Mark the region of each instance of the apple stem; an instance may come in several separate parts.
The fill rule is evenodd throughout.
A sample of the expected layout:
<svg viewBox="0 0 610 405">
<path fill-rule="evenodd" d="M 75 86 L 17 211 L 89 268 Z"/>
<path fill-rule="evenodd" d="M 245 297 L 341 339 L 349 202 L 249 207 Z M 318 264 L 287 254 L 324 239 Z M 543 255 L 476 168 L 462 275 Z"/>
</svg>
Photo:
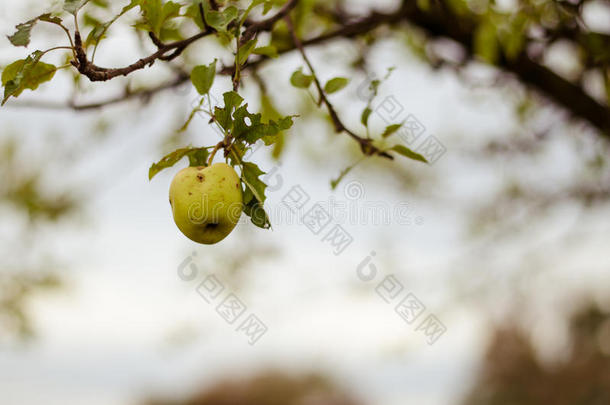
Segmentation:
<svg viewBox="0 0 610 405">
<path fill-rule="evenodd" d="M 215 146 L 209 157 L 208 162 L 208 166 L 210 166 L 214 158 L 216 153 L 219 149 L 224 144 L 224 140 L 215 145 Z"/>
</svg>

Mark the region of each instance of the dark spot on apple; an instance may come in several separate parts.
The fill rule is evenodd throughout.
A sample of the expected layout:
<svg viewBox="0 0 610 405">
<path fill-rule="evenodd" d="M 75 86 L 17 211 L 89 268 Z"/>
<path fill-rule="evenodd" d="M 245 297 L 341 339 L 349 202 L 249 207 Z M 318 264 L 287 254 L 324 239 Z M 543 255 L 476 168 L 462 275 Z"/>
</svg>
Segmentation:
<svg viewBox="0 0 610 405">
<path fill-rule="evenodd" d="M 192 195 L 192 192 L 187 193 L 190 195 Z"/>
<path fill-rule="evenodd" d="M 204 175 L 199 173 L 198 175 L 197 173 L 197 178 L 199 182 L 203 182 L 205 178 Z"/>
<path fill-rule="evenodd" d="M 225 181 L 226 179 L 224 176 L 221 180 L 221 181 Z"/>
<path fill-rule="evenodd" d="M 236 188 L 239 188 L 239 183 L 236 183 Z"/>
<path fill-rule="evenodd" d="M 217 223 L 210 223 L 206 224 L 205 228 L 208 229 L 213 229 L 217 228 L 219 224 Z"/>
</svg>

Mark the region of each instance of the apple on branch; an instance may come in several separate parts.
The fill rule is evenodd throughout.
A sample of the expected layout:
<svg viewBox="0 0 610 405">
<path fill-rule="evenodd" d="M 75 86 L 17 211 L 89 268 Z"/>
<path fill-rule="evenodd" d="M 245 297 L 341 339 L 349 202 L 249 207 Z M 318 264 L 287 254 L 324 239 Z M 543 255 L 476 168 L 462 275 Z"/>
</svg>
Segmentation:
<svg viewBox="0 0 610 405">
<path fill-rule="evenodd" d="M 222 240 L 231 233 L 238 222 L 242 211 L 242 191 L 240 185 L 240 178 L 230 165 L 223 163 L 217 163 L 207 167 L 201 166 L 191 166 L 183 169 L 176 174 L 170 186 L 169 197 L 175 223 L 182 233 L 193 241 L 204 244 L 214 244 Z"/>
</svg>

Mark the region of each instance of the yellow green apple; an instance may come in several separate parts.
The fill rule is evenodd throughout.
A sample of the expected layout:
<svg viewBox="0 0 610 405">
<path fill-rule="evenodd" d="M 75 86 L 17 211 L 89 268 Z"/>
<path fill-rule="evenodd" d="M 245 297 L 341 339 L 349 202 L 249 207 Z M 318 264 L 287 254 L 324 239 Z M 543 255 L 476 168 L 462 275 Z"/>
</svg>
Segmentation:
<svg viewBox="0 0 610 405">
<path fill-rule="evenodd" d="M 201 166 L 193 166 L 185 168 L 178 172 L 170 184 L 169 198 L 175 223 L 182 233 L 193 241 L 204 244 L 214 244 L 225 238 L 234 228 L 239 220 L 242 210 L 242 193 L 239 176 L 230 165 L 223 163 L 217 163 L 207 167 Z"/>
</svg>

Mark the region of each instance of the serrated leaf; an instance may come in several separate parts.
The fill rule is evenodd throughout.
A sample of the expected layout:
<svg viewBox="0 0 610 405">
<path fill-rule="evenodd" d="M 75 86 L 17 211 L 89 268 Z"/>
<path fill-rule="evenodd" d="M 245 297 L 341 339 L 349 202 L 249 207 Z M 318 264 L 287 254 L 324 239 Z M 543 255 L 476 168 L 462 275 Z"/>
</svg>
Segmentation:
<svg viewBox="0 0 610 405">
<path fill-rule="evenodd" d="M 250 216 L 251 220 L 255 225 L 264 229 L 268 229 L 271 225 L 268 217 L 263 207 L 266 196 L 265 195 L 265 191 L 267 186 L 259 177 L 265 173 L 255 164 L 250 162 L 242 162 L 242 181 L 245 185 L 243 200 L 244 201 L 243 210 L 246 215 Z"/>
<path fill-rule="evenodd" d="M 429 163 L 428 162 L 425 157 L 420 154 L 413 151 L 407 147 L 403 145 L 396 145 L 389 149 L 392 150 L 400 154 L 401 155 L 414 160 L 420 161 L 425 163 Z"/>
<path fill-rule="evenodd" d="M 243 212 L 251 218 L 251 222 L 258 227 L 263 229 L 267 229 L 271 228 L 271 224 L 268 216 L 264 209 L 262 204 L 255 199 L 253 199 L 247 204 L 243 204 Z"/>
<path fill-rule="evenodd" d="M 345 78 L 341 77 L 337 77 L 330 80 L 326 83 L 324 87 L 324 91 L 328 94 L 330 94 L 338 91 L 346 87 L 349 82 L 349 80 Z"/>
<path fill-rule="evenodd" d="M 256 46 L 257 40 L 256 38 L 253 39 L 246 42 L 246 43 L 239 47 L 237 54 L 237 59 L 239 66 L 243 65 Z"/>
<path fill-rule="evenodd" d="M 387 126 L 381 136 L 383 137 L 381 138 L 386 138 L 390 136 L 396 132 L 397 130 L 401 128 L 403 124 L 402 123 L 400 124 L 394 124 Z"/>
<path fill-rule="evenodd" d="M 313 80 L 313 76 L 311 75 L 306 75 L 302 72 L 302 68 L 299 68 L 291 75 L 290 82 L 294 87 L 301 88 L 308 88 L 311 84 Z"/>
<path fill-rule="evenodd" d="M 276 120 L 269 120 L 263 123 L 261 113 L 252 113 L 248 111 L 248 104 L 243 104 L 243 98 L 233 91 L 223 94 L 224 102 L 224 107 L 214 107 L 214 118 L 218 123 L 226 132 L 230 133 L 235 140 L 241 143 L 251 145 L 262 139 L 267 146 L 275 143 L 279 134 L 288 129 L 293 125 L 293 116 L 280 117 Z"/>
<path fill-rule="evenodd" d="M 247 112 L 247 104 L 236 110 L 233 116 L 234 120 L 233 136 L 237 139 L 242 139 L 246 142 L 251 145 L 262 139 L 267 146 L 275 143 L 280 132 L 287 130 L 293 125 L 293 116 L 281 117 L 278 121 L 270 120 L 266 123 L 261 122 L 261 113 L 254 114 Z M 250 124 L 246 124 L 246 118 L 250 120 Z"/>
<path fill-rule="evenodd" d="M 209 92 L 213 84 L 216 72 L 216 66 L 217 60 L 215 59 L 211 64 L 206 66 L 204 65 L 197 66 L 192 70 L 191 75 L 191 80 L 200 95 L 204 95 Z"/>
<path fill-rule="evenodd" d="M 372 114 L 372 110 L 371 108 L 367 106 L 363 111 L 361 115 L 361 123 L 366 127 L 368 126 L 368 122 L 371 112 Z"/>
<path fill-rule="evenodd" d="M 38 21 L 43 21 L 58 24 L 62 22 L 61 18 L 54 16 L 50 13 L 46 13 L 24 23 L 20 24 L 16 26 L 16 32 L 12 35 L 8 37 L 9 41 L 15 46 L 20 46 L 27 47 L 30 42 L 31 31 Z"/>
<path fill-rule="evenodd" d="M 248 104 L 246 104 L 236 109 L 233 115 L 233 126 L 232 135 L 237 139 L 245 139 L 248 132 L 249 131 L 258 126 L 261 125 L 261 114 L 253 114 L 247 111 Z M 250 121 L 250 125 L 246 123 L 246 117 Z"/>
<path fill-rule="evenodd" d="M 245 202 L 249 202 L 252 198 L 256 198 L 259 202 L 264 203 L 265 199 L 265 192 L 267 185 L 261 180 L 258 178 L 265 173 L 254 163 L 248 162 L 242 162 L 242 178 L 247 186 L 249 191 L 246 191 L 247 195 L 243 197 Z"/>
<path fill-rule="evenodd" d="M 256 54 L 266 56 L 271 58 L 275 58 L 278 57 L 278 52 L 276 47 L 271 45 L 269 46 L 259 47 L 254 49 L 253 53 Z"/>
<path fill-rule="evenodd" d="M 202 166 L 206 166 L 208 150 L 204 148 L 198 148 L 188 147 L 178 149 L 164 156 L 160 161 L 153 163 L 149 169 L 148 176 L 150 180 L 157 174 L 164 169 L 171 167 L 184 157 L 188 155 L 190 165 Z"/>
<path fill-rule="evenodd" d="M 224 104 L 224 108 L 214 107 L 214 119 L 218 122 L 221 127 L 227 131 L 232 130 L 233 126 L 233 120 L 232 116 L 235 109 L 240 106 L 244 99 L 237 93 L 233 91 L 230 91 L 223 94 Z"/>
<path fill-rule="evenodd" d="M 36 90 L 39 85 L 52 79 L 57 69 L 54 65 L 41 62 L 40 60 L 44 53 L 40 51 L 36 51 L 25 59 L 16 61 L 9 65 L 3 70 L 1 79 L 4 87 L 4 97 L 2 103 L 3 106 L 11 96 L 17 97 L 26 89 Z"/>
<path fill-rule="evenodd" d="M 236 108 L 240 106 L 244 100 L 237 92 L 233 91 L 228 91 L 230 92 L 225 92 L 223 95 L 224 104 L 224 108 L 229 110 L 231 112 Z"/>
</svg>

